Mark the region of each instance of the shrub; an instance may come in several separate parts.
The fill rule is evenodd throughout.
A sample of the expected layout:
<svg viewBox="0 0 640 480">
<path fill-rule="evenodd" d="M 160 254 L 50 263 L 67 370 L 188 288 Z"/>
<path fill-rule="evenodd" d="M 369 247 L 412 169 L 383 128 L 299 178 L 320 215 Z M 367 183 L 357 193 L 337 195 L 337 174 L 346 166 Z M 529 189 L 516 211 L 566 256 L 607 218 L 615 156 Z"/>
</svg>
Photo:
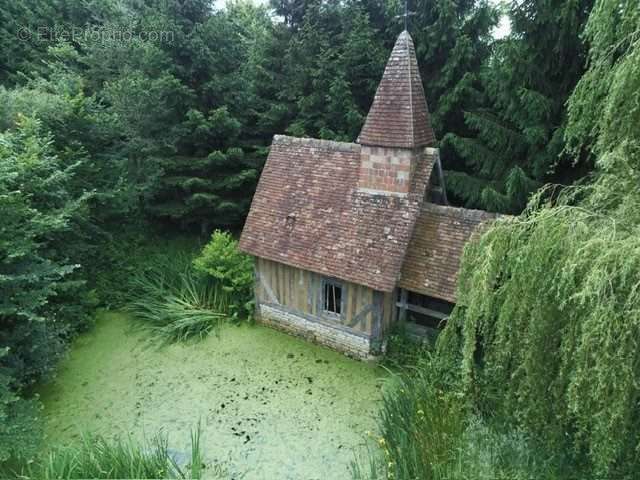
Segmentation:
<svg viewBox="0 0 640 480">
<path fill-rule="evenodd" d="M 401 371 L 407 367 L 414 367 L 433 347 L 435 340 L 429 337 L 420 338 L 416 336 L 412 336 L 407 330 L 404 324 L 398 322 L 392 329 L 386 340 L 387 342 L 385 354 L 382 360 L 382 365 L 394 371 Z"/>
<path fill-rule="evenodd" d="M 217 230 L 213 234 L 211 240 L 204 248 L 199 257 L 195 259 L 194 264 L 197 271 L 201 272 L 214 280 L 223 290 L 229 294 L 229 315 L 233 320 L 252 319 L 255 305 L 254 298 L 254 271 L 253 258 L 239 251 L 238 244 L 229 233 Z"/>
</svg>

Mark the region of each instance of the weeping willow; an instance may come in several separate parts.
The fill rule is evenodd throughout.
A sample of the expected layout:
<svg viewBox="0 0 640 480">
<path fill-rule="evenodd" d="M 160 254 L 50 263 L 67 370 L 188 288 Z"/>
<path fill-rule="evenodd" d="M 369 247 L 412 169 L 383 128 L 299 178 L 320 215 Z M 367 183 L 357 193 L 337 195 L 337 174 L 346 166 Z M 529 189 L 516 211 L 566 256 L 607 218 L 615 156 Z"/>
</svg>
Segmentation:
<svg viewBox="0 0 640 480">
<path fill-rule="evenodd" d="M 589 183 L 558 192 L 556 187 L 547 187 L 534 196 L 525 212 L 520 217 L 503 219 L 465 249 L 458 292 L 458 305 L 437 344 L 438 354 L 451 360 L 464 389 L 480 410 L 495 414 L 529 430 L 553 450 L 564 451 L 598 476 L 629 475 L 640 470 L 640 4 L 635 0 L 597 0 L 584 35 L 590 46 L 589 70 L 578 85 L 570 101 L 567 140 L 570 150 L 590 152 L 596 160 L 598 174 Z"/>
</svg>

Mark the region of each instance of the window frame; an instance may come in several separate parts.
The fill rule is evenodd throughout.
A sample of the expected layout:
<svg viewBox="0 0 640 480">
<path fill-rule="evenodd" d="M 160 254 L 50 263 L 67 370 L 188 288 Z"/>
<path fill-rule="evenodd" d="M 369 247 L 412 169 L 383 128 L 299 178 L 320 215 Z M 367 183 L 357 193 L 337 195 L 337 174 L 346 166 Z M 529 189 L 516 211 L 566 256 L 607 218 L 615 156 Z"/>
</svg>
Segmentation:
<svg viewBox="0 0 640 480">
<path fill-rule="evenodd" d="M 346 287 L 344 283 L 336 279 L 328 278 L 322 278 L 320 297 L 320 308 L 323 314 L 324 315 L 330 318 L 337 319 L 341 319 L 344 317 L 346 292 Z M 339 305 L 340 313 L 333 312 L 325 308 L 328 304 L 327 299 L 325 296 L 329 286 L 340 288 L 340 300 Z"/>
</svg>

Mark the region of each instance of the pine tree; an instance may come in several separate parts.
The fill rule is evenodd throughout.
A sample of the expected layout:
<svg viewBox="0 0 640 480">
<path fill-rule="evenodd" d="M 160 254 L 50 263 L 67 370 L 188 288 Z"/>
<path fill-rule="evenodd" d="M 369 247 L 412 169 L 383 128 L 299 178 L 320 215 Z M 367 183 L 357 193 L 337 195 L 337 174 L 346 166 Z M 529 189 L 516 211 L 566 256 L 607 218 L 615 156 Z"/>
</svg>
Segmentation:
<svg viewBox="0 0 640 480">
<path fill-rule="evenodd" d="M 385 58 L 381 43 L 369 21 L 368 16 L 362 7 L 354 3 L 345 5 L 315 5 L 307 9 L 302 26 L 291 38 L 287 51 L 285 76 L 287 80 L 282 95 L 291 105 L 296 113 L 287 129 L 288 133 L 297 136 L 308 136 L 347 141 L 355 140 L 364 120 L 383 70 Z"/>
<path fill-rule="evenodd" d="M 477 100 L 476 88 L 479 84 L 479 73 L 484 62 L 488 59 L 491 52 L 491 32 L 497 23 L 498 17 L 496 9 L 483 0 L 466 0 L 453 2 L 446 0 L 416 0 L 408 4 L 416 13 L 409 20 L 410 29 L 416 45 L 416 53 L 437 139 L 441 139 L 445 134 L 450 132 L 461 133 L 467 131 L 462 112 L 474 105 Z"/>
<path fill-rule="evenodd" d="M 565 102 L 585 69 L 586 51 L 580 36 L 594 0 L 581 0 L 576 2 L 527 0 L 523 2 L 513 2 L 509 11 L 512 27 L 511 36 L 497 42 L 494 53 L 484 67 L 480 94 L 484 95 L 483 107 L 467 110 L 465 117 L 467 125 L 474 133 L 466 136 L 451 131 L 442 141 L 450 196 L 467 206 L 512 213 L 522 211 L 530 194 L 546 182 L 568 183 L 585 172 L 589 165 L 581 159 L 576 160 L 564 153 L 564 131 L 566 123 Z"/>
<path fill-rule="evenodd" d="M 250 197 L 246 192 L 254 187 L 258 176 L 252 159 L 240 148 L 235 147 L 241 130 L 241 123 L 230 114 L 225 106 L 208 112 L 206 116 L 199 111 L 194 109 L 189 111 L 184 126 L 188 134 L 181 140 L 191 145 L 188 156 L 173 156 L 161 160 L 163 174 L 148 208 L 155 217 L 172 221 L 184 228 L 196 226 L 206 235 L 213 226 L 235 227 L 241 224 L 250 204 Z"/>
</svg>

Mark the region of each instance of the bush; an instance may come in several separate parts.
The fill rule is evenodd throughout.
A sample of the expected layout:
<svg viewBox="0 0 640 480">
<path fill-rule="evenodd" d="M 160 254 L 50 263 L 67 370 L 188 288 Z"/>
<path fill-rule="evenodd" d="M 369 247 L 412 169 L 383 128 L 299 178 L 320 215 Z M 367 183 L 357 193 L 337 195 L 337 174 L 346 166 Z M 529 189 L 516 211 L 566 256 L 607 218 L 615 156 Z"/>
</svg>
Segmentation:
<svg viewBox="0 0 640 480">
<path fill-rule="evenodd" d="M 239 251 L 238 244 L 229 233 L 217 230 L 213 234 L 211 240 L 204 248 L 199 257 L 195 259 L 194 264 L 197 271 L 201 272 L 215 280 L 225 292 L 229 294 L 229 314 L 232 319 L 239 320 L 252 318 L 255 306 L 254 295 L 254 266 L 252 257 Z"/>
<path fill-rule="evenodd" d="M 74 193 L 72 187 L 78 166 L 83 160 L 72 155 L 61 156 L 54 150 L 52 137 L 43 130 L 40 122 L 34 119 L 20 117 L 13 130 L 0 132 L 0 460 L 13 450 L 27 448 L 26 441 L 33 436 L 23 434 L 34 421 L 29 419 L 34 410 L 31 403 L 22 399 L 27 388 L 51 373 L 57 360 L 63 352 L 66 340 L 87 323 L 87 310 L 81 301 L 68 304 L 67 299 L 79 300 L 86 297 L 80 256 L 74 248 L 82 234 L 78 225 L 86 223 L 86 205 L 89 195 Z"/>
<path fill-rule="evenodd" d="M 382 365 L 387 368 L 399 372 L 403 370 L 407 367 L 412 367 L 419 363 L 421 359 L 428 355 L 433 346 L 435 339 L 428 337 L 421 338 L 410 334 L 403 323 L 395 324 L 386 339 L 387 342 L 385 354 L 382 360 Z"/>
</svg>

